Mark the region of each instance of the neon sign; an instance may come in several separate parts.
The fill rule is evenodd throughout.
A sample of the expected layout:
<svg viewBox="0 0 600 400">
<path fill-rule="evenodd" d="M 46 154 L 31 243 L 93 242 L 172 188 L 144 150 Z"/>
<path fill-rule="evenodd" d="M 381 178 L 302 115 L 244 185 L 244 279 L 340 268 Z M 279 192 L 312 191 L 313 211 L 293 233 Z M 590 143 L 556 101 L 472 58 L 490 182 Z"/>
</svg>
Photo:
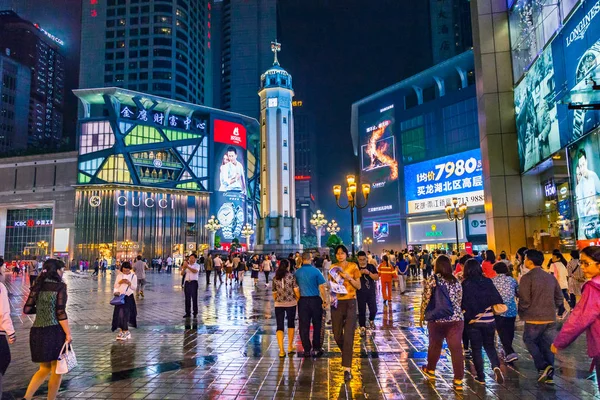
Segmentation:
<svg viewBox="0 0 600 400">
<path fill-rule="evenodd" d="M 64 41 L 61 39 L 55 36 L 39 26 L 40 25 L 36 23 L 34 26 L 43 33 L 54 42 L 62 46 L 64 46 Z"/>
</svg>

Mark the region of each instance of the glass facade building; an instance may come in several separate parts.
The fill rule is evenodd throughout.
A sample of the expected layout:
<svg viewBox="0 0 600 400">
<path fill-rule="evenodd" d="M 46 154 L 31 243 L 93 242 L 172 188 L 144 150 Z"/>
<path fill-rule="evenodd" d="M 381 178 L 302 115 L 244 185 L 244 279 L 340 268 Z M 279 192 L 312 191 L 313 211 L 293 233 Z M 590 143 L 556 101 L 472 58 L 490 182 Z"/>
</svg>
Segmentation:
<svg viewBox="0 0 600 400">
<path fill-rule="evenodd" d="M 5 248 L 4 254 L 5 260 L 32 259 L 48 255 L 48 246 L 52 242 L 53 228 L 53 208 L 38 208 L 36 209 L 16 209 L 7 211 Z"/>
<path fill-rule="evenodd" d="M 241 225 L 254 220 L 258 182 L 255 174 L 258 122 L 245 116 L 117 88 L 85 89 L 74 91 L 82 103 L 85 114 L 80 120 L 78 183 L 76 198 L 76 256 L 88 259 L 101 256 L 122 259 L 141 254 L 149 258 L 200 250 L 199 245 L 208 243 L 208 234 L 204 227 L 211 213 L 219 218 L 224 229 L 216 234 L 227 240 L 239 238 Z M 222 178 L 232 169 L 243 171 L 241 184 L 224 187 Z M 222 210 L 227 207 L 238 210 L 234 218 Z"/>
</svg>

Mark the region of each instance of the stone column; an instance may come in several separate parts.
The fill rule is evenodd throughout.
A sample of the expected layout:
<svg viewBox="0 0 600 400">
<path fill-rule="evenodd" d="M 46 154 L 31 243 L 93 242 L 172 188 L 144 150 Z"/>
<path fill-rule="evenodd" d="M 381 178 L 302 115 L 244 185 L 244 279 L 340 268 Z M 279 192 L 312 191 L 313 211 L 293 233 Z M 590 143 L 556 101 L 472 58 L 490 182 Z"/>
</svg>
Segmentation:
<svg viewBox="0 0 600 400">
<path fill-rule="evenodd" d="M 503 249 L 513 255 L 519 247 L 526 245 L 525 222 L 514 107 L 512 66 L 510 48 L 507 4 L 506 0 L 471 0 L 471 13 L 474 44 L 475 70 L 477 86 L 478 115 L 483 168 L 488 242 L 489 248 L 499 252 Z"/>
</svg>

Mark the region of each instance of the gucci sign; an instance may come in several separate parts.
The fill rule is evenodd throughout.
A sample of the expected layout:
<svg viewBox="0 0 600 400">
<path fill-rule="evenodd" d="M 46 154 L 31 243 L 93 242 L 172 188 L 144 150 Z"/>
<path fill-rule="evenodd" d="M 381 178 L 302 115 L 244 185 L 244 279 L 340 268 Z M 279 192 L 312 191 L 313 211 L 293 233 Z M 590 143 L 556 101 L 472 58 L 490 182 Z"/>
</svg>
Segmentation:
<svg viewBox="0 0 600 400">
<path fill-rule="evenodd" d="M 173 199 L 169 202 L 166 198 L 162 198 L 157 200 L 152 197 L 147 197 L 142 200 L 141 196 L 133 196 L 131 200 L 131 206 L 136 207 L 144 206 L 147 208 L 154 208 L 155 206 L 164 209 L 168 208 L 173 209 L 175 208 L 175 199 Z M 122 195 L 118 196 L 116 201 L 118 206 L 125 207 L 129 202 L 128 198 Z"/>
</svg>

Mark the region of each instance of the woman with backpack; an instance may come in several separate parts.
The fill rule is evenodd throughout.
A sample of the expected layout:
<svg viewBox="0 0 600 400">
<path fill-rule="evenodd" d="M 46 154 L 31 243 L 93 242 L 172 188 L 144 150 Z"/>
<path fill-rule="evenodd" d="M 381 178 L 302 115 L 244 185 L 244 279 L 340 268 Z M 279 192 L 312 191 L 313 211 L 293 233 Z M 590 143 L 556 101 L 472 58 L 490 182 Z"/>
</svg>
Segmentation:
<svg viewBox="0 0 600 400">
<path fill-rule="evenodd" d="M 453 385 L 455 390 L 463 390 L 464 362 L 461 342 L 464 325 L 464 320 L 461 306 L 462 298 L 462 286 L 452 273 L 451 260 L 446 256 L 441 255 L 436 261 L 434 275 L 425 281 L 422 298 L 420 325 L 423 326 L 423 322 L 427 321 L 429 344 L 427 355 L 427 365 L 420 367 L 425 376 L 431 379 L 436 379 L 435 370 L 440 357 L 443 343 L 446 340 L 451 356 L 454 375 Z M 438 304 L 437 299 L 442 297 L 438 295 L 438 291 L 447 295 L 450 303 Z"/>
<path fill-rule="evenodd" d="M 478 383 L 485 384 L 484 365 L 482 351 L 484 347 L 494 373 L 495 379 L 498 383 L 504 383 L 504 376 L 499 367 L 500 365 L 494 341 L 496 328 L 494 314 L 494 305 L 505 305 L 502 298 L 491 279 L 484 276 L 479 262 L 474 259 L 470 259 L 465 263 L 464 272 L 462 307 L 464 313 L 465 325 L 470 342 L 473 360 L 477 375 L 475 379 Z M 502 312 L 507 312 L 506 306 L 497 308 L 503 308 Z"/>
</svg>

